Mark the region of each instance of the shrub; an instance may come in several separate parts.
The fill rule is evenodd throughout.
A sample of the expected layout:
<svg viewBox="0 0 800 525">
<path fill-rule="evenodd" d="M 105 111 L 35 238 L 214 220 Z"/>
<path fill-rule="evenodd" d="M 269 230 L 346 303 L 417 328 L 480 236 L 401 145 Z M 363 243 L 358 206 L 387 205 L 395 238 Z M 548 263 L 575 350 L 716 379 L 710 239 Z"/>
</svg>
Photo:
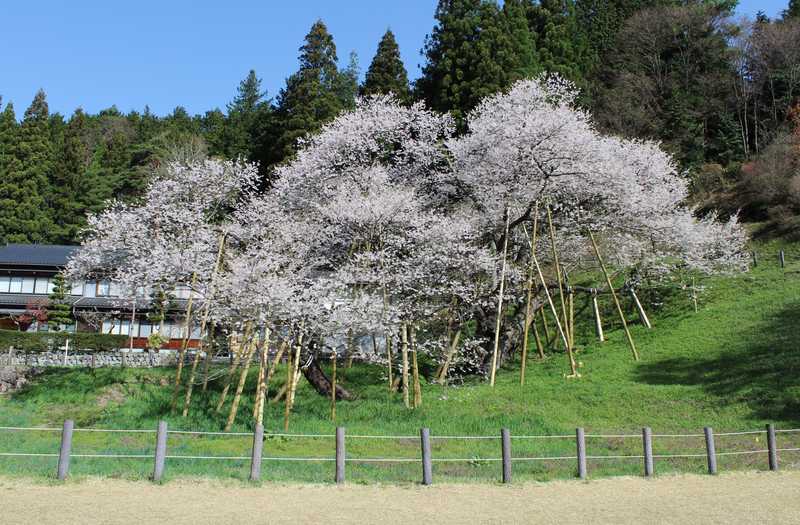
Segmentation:
<svg viewBox="0 0 800 525">
<path fill-rule="evenodd" d="M 0 330 L 0 349 L 7 349 L 12 346 L 18 351 L 28 353 L 40 353 L 52 351 L 63 347 L 66 339 L 70 339 L 70 348 L 86 352 L 97 352 L 112 351 L 126 346 L 129 336 L 80 332 L 75 333 L 59 332 L 25 332 L 10 330 Z"/>
</svg>

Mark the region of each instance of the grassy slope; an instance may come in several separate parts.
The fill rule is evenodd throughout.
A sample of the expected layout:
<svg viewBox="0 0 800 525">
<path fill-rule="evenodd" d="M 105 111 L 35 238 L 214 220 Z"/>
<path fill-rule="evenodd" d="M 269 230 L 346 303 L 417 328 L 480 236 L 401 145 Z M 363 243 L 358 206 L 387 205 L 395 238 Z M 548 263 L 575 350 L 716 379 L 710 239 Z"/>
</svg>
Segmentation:
<svg viewBox="0 0 800 525">
<path fill-rule="evenodd" d="M 519 387 L 516 364 L 501 373 L 494 391 L 485 382 L 451 387 L 424 385 L 424 406 L 416 411 L 406 411 L 399 396 L 387 394 L 382 370 L 362 366 L 340 371 L 348 387 L 359 393 L 359 401 L 338 404 L 338 422 L 352 434 L 415 434 L 420 426 L 430 426 L 434 435 L 495 435 L 503 425 L 516 434 L 571 434 L 578 425 L 595 434 L 637 433 L 646 424 L 656 433 L 697 432 L 707 424 L 719 431 L 760 429 L 769 421 L 781 428 L 800 428 L 800 282 L 799 263 L 780 271 L 775 254 L 779 245 L 760 246 L 761 264 L 750 273 L 735 277 L 710 279 L 696 314 L 685 293 L 670 295 L 652 316 L 655 327 L 651 332 L 636 324 L 632 330 L 643 359 L 633 363 L 621 329 L 609 330 L 607 343 L 593 341 L 589 314 L 580 315 L 582 379 L 565 379 L 566 359 L 561 352 L 530 363 L 525 388 Z M 75 418 L 77 427 L 154 428 L 157 419 L 168 418 L 171 428 L 218 430 L 225 417 L 212 412 L 221 385 L 214 385 L 209 395 L 200 395 L 188 420 L 168 415 L 170 370 L 52 370 L 14 397 L 0 398 L 0 425 L 58 425 L 65 417 Z M 149 434 L 113 434 L 77 433 L 75 453 L 151 453 L 153 437 Z M 247 437 L 203 438 L 171 435 L 170 453 L 246 456 L 250 445 Z M 333 425 L 328 418 L 328 403 L 302 384 L 291 426 L 293 432 L 331 433 Z M 416 440 L 353 440 L 347 443 L 351 457 L 418 457 Z M 103 473 L 127 477 L 144 477 L 151 467 L 147 460 L 78 459 L 72 464 L 75 474 Z M 299 439 L 271 438 L 265 448 L 265 456 L 331 456 L 333 444 L 329 438 Z M 168 469 L 171 475 L 211 475 L 244 477 L 246 461 L 172 460 Z M 417 480 L 418 464 L 350 464 L 349 480 Z M 57 433 L 0 433 L 0 451 L 53 452 L 57 447 Z M 332 464 L 272 462 L 264 466 L 271 479 L 329 480 Z M 435 457 L 499 457 L 497 441 L 435 440 Z M 455 479 L 496 479 L 499 465 L 477 460 L 471 463 L 436 463 L 435 475 Z M 573 455 L 574 443 L 569 440 L 514 440 L 514 456 Z M 540 479 L 569 476 L 574 468 L 573 461 L 515 462 L 516 476 Z M 55 460 L 50 458 L 0 459 L 0 474 L 51 474 Z M 589 438 L 589 454 L 640 454 L 641 444 L 636 438 Z M 702 438 L 656 438 L 655 453 L 702 452 Z M 589 467 L 596 475 L 640 472 L 640 460 L 593 460 Z M 718 451 L 765 448 L 762 436 L 719 437 Z M 703 458 L 660 461 L 657 470 L 703 471 Z M 721 468 L 764 466 L 761 456 L 730 456 L 719 459 Z M 269 404 L 266 428 L 276 430 L 282 426 L 282 406 Z M 246 431 L 252 404 L 248 398 L 242 405 L 237 430 Z M 780 434 L 779 447 L 800 446 L 800 434 Z M 784 461 L 800 462 L 798 453 L 786 453 Z M 284 374 L 278 373 L 271 390 L 279 388 Z M 789 259 L 798 249 L 788 246 Z"/>
</svg>

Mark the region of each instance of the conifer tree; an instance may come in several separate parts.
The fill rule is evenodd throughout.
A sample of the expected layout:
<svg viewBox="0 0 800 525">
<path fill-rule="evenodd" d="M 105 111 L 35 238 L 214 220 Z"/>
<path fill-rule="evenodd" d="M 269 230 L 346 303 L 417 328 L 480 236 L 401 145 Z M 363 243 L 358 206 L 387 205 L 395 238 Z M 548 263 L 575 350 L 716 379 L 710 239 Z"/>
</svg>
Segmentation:
<svg viewBox="0 0 800 525">
<path fill-rule="evenodd" d="M 18 139 L 18 124 L 13 105 L 10 101 L 0 115 L 0 244 L 14 240 L 20 240 L 16 237 L 18 222 L 14 213 L 16 206 L 15 199 L 19 191 L 17 179 L 20 168 L 20 164 L 16 156 L 16 147 Z"/>
<path fill-rule="evenodd" d="M 71 308 L 66 299 L 69 292 L 69 288 L 64 277 L 60 272 L 53 277 L 53 289 L 49 297 L 49 302 L 47 308 L 47 319 L 49 328 L 56 331 L 60 330 L 62 326 L 73 324 L 73 319 L 71 313 Z"/>
<path fill-rule="evenodd" d="M 361 89 L 361 95 L 368 95 L 394 93 L 402 101 L 408 101 L 410 97 L 407 72 L 400 56 L 400 50 L 392 31 L 388 28 L 378 45 L 377 51 L 367 71 L 364 84 Z"/>
<path fill-rule="evenodd" d="M 800 0 L 789 0 L 788 7 L 784 13 L 784 19 L 795 18 L 800 18 Z"/>
<path fill-rule="evenodd" d="M 39 90 L 30 106 L 26 111 L 21 125 L 17 126 L 7 124 L 8 117 L 4 112 L 3 126 L 12 129 L 11 149 L 17 160 L 11 167 L 6 166 L 0 182 L 0 235 L 7 242 L 47 242 L 52 232 L 52 223 L 50 219 L 44 197 L 49 192 L 48 175 L 53 166 L 53 154 L 51 145 L 49 113 L 45 93 Z"/>
<path fill-rule="evenodd" d="M 227 106 L 228 116 L 225 128 L 225 154 L 230 158 L 240 158 L 252 160 L 255 146 L 255 141 L 261 133 L 260 126 L 264 121 L 265 114 L 269 112 L 269 102 L 266 98 L 266 92 L 262 91 L 261 82 L 254 70 L 250 70 L 246 78 L 240 82 L 235 97 Z"/>
<path fill-rule="evenodd" d="M 80 229 L 86 224 L 85 215 L 87 209 L 97 210 L 100 203 L 91 203 L 86 201 L 93 193 L 94 188 L 88 187 L 86 179 L 87 171 L 92 157 L 88 142 L 89 134 L 87 115 L 79 107 L 67 123 L 63 136 L 60 153 L 51 178 L 52 191 L 48 199 L 51 204 L 51 211 L 55 228 L 53 238 L 55 242 L 63 244 L 74 242 Z"/>
<path fill-rule="evenodd" d="M 336 116 L 341 110 L 352 102 L 341 98 L 342 94 L 335 43 L 325 24 L 319 19 L 306 36 L 304 45 L 299 49 L 300 69 L 288 78 L 278 97 L 277 116 L 279 123 L 275 130 L 274 146 L 271 139 L 265 146 L 270 150 L 263 156 L 268 164 L 275 164 L 293 155 L 296 149 L 297 140 L 316 131 L 324 124 Z"/>
<path fill-rule="evenodd" d="M 475 107 L 482 98 L 507 87 L 514 81 L 526 76 L 535 74 L 538 69 L 532 37 L 524 35 L 526 29 L 520 23 L 525 12 L 515 5 L 503 12 L 496 2 L 477 0 L 440 0 L 435 13 L 436 24 L 431 35 L 426 40 L 423 52 L 427 61 L 423 69 L 422 76 L 415 84 L 418 96 L 422 97 L 432 108 L 442 112 L 451 111 L 457 120 L 462 121 L 468 111 Z"/>
</svg>

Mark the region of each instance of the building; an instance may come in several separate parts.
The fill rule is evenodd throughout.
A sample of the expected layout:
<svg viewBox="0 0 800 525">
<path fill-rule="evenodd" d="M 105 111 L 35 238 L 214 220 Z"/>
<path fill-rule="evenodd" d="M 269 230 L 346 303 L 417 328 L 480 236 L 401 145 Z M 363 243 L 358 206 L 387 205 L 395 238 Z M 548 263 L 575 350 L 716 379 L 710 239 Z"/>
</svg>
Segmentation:
<svg viewBox="0 0 800 525">
<path fill-rule="evenodd" d="M 175 291 L 175 308 L 163 324 L 154 325 L 147 321 L 147 302 L 143 295 L 135 301 L 119 297 L 119 288 L 115 283 L 104 280 L 87 280 L 71 283 L 68 301 L 72 306 L 76 322 L 71 326 L 61 327 L 68 331 L 87 331 L 130 336 L 133 348 L 146 348 L 148 336 L 155 331 L 159 331 L 170 339 L 164 348 L 178 348 L 184 336 L 184 322 L 180 319 L 190 292 L 188 288 L 182 288 Z M 65 267 L 69 258 L 80 246 L 28 244 L 8 244 L 0 247 L 0 329 L 21 330 L 19 319 L 35 317 L 36 312 L 47 305 L 49 296 L 53 290 L 53 277 Z M 27 327 L 27 331 L 45 331 L 49 329 L 45 321 L 34 320 Z M 196 347 L 199 339 L 199 328 L 193 327 L 188 346 Z"/>
</svg>

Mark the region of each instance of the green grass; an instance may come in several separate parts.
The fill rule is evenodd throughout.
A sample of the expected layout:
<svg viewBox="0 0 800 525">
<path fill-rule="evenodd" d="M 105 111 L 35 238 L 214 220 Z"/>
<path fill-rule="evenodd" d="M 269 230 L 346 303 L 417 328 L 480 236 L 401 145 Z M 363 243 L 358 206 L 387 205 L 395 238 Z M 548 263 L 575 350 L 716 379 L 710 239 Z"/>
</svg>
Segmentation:
<svg viewBox="0 0 800 525">
<path fill-rule="evenodd" d="M 339 376 L 358 397 L 357 401 L 337 403 L 338 422 L 352 435 L 416 435 L 420 426 L 430 427 L 433 435 L 498 435 L 500 427 L 510 427 L 512 435 L 573 434 L 576 426 L 583 426 L 589 434 L 640 434 L 642 426 L 650 426 L 655 433 L 702 433 L 702 426 L 713 426 L 716 432 L 761 429 L 768 422 L 780 428 L 800 428 L 800 268 L 800 247 L 774 243 L 759 246 L 760 266 L 743 275 L 707 279 L 696 314 L 687 292 L 667 289 L 652 297 L 660 304 L 650 309 L 654 330 L 646 330 L 636 322 L 631 326 L 642 360 L 633 362 L 622 331 L 613 322 L 611 304 L 603 304 L 608 341 L 599 344 L 592 335 L 592 320 L 583 301 L 576 302 L 581 379 L 566 379 L 567 363 L 563 352 L 551 353 L 544 361 L 530 360 L 525 387 L 520 388 L 518 362 L 499 372 L 496 388 L 476 379 L 459 386 L 423 385 L 424 406 L 416 410 L 404 409 L 400 395 L 387 393 L 383 370 L 365 365 L 339 369 Z M 168 420 L 171 429 L 220 431 L 226 415 L 213 412 L 222 384 L 214 383 L 207 394 L 198 393 L 189 418 L 169 415 L 171 369 L 51 369 L 22 392 L 0 398 L 0 426 L 59 426 L 65 418 L 75 419 L 76 427 L 154 429 L 159 418 Z M 479 459 L 499 457 L 499 440 L 434 440 L 435 458 L 477 458 L 470 463 L 435 463 L 434 477 L 451 481 L 498 480 L 500 464 Z M 75 432 L 74 454 L 118 453 L 152 454 L 154 435 Z M 170 455 L 249 456 L 250 437 L 172 435 L 169 440 Z M 329 403 L 301 381 L 290 432 L 332 434 L 335 425 L 329 420 Z M 97 475 L 143 479 L 152 471 L 152 460 L 73 458 L 72 476 Z M 170 459 L 167 466 L 167 477 L 203 476 L 246 479 L 249 461 L 193 460 Z M 347 463 L 349 482 L 410 482 L 420 479 L 419 463 Z M 332 462 L 265 462 L 263 469 L 266 480 L 330 482 L 334 471 Z M 332 457 L 335 444 L 332 438 L 271 438 L 266 440 L 264 456 Z M 348 457 L 419 457 L 417 439 L 384 440 L 348 439 Z M 0 432 L 0 452 L 54 453 L 58 448 L 58 432 Z M 551 479 L 574 476 L 574 460 L 514 462 L 515 479 Z M 55 458 L 32 457 L 20 458 L 0 457 L 0 475 L 49 477 L 55 471 Z M 514 457 L 574 455 L 574 440 L 513 440 Z M 588 438 L 589 455 L 641 455 L 640 438 L 603 438 Z M 590 476 L 640 474 L 641 459 L 606 460 L 589 461 Z M 654 439 L 655 454 L 704 452 L 702 437 Z M 717 452 L 766 449 L 763 435 L 717 437 Z M 719 457 L 719 469 L 766 468 L 766 454 Z M 704 458 L 657 460 L 657 472 L 704 472 Z M 282 430 L 283 405 L 269 404 L 265 424 L 269 432 Z M 249 432 L 252 399 L 245 397 L 234 430 Z M 779 434 L 779 448 L 800 447 L 800 434 Z M 799 465 L 800 454 L 788 451 L 781 456 L 782 466 Z M 790 265 L 784 270 L 778 269 L 776 252 L 785 247 Z M 271 387 L 272 394 L 281 386 L 285 374 L 279 370 Z M 254 373 L 246 391 L 254 390 Z M 630 321 L 637 318 L 628 304 Z"/>
</svg>

